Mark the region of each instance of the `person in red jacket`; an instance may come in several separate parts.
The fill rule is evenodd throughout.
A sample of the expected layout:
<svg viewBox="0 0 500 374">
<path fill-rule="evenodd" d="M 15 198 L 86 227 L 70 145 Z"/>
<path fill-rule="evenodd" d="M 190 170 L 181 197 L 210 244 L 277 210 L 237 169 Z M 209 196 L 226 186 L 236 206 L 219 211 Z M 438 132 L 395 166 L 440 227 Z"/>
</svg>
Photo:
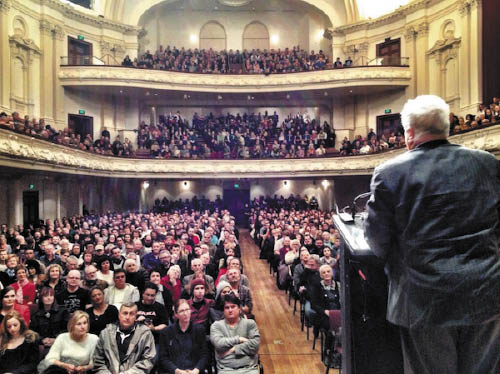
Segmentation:
<svg viewBox="0 0 500 374">
<path fill-rule="evenodd" d="M 18 265 L 15 270 L 16 277 L 17 281 L 14 283 L 12 285 L 16 293 L 16 303 L 22 305 L 28 305 L 33 304 L 35 299 L 36 293 L 36 285 L 29 281 L 27 269 L 22 265 Z"/>
<path fill-rule="evenodd" d="M 204 325 L 208 330 L 208 322 L 209 312 L 214 303 L 214 300 L 205 298 L 206 290 L 206 285 L 204 280 L 196 278 L 192 280 L 190 284 L 190 293 L 191 297 L 188 302 L 191 308 L 191 321 L 196 324 Z"/>
</svg>

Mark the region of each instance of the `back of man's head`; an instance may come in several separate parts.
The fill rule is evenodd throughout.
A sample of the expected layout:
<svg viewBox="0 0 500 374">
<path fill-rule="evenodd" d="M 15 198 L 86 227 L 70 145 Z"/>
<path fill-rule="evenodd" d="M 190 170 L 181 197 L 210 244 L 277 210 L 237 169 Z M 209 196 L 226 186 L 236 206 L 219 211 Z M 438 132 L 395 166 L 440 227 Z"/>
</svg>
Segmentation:
<svg viewBox="0 0 500 374">
<path fill-rule="evenodd" d="M 401 113 L 402 124 L 406 133 L 410 127 L 414 129 L 415 133 L 419 135 L 424 134 L 448 136 L 449 130 L 449 115 L 450 111 L 449 106 L 442 98 L 434 95 L 422 95 L 407 101 Z"/>
</svg>

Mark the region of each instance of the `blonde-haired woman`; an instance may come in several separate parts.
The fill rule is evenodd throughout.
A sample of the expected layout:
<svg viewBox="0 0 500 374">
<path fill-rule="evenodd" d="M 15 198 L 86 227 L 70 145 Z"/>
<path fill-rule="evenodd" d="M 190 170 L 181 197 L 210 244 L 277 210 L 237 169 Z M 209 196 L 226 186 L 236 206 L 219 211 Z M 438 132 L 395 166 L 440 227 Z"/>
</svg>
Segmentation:
<svg viewBox="0 0 500 374">
<path fill-rule="evenodd" d="M 35 372 L 39 359 L 39 349 L 37 341 L 38 337 L 34 331 L 28 330 L 27 326 L 24 320 L 17 311 L 12 311 L 5 316 L 0 327 L 0 366 L 2 373 L 23 374 L 30 374 Z"/>
<path fill-rule="evenodd" d="M 46 272 L 46 279 L 42 286 L 54 288 L 55 294 L 57 294 L 62 291 L 66 288 L 66 282 L 62 279 L 63 273 L 63 268 L 58 264 L 52 264 L 47 267 Z"/>
<path fill-rule="evenodd" d="M 76 373 L 80 374 L 85 373 L 93 368 L 93 362 L 92 358 L 98 339 L 97 335 L 89 334 L 89 315 L 85 312 L 77 310 L 72 315 L 68 323 L 68 332 L 60 334 L 56 339 L 47 355 L 38 367 L 38 372 L 45 374 L 59 374 Z"/>
</svg>

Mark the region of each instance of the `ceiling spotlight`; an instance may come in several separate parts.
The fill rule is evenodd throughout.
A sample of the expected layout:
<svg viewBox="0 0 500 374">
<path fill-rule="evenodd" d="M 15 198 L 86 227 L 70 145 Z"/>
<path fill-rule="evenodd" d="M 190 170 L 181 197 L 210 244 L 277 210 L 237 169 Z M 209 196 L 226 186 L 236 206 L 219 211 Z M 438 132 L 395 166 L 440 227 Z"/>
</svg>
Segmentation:
<svg viewBox="0 0 500 374">
<path fill-rule="evenodd" d="M 322 184 L 325 189 L 329 186 L 329 184 L 328 180 L 324 180 L 323 179 Z"/>
<path fill-rule="evenodd" d="M 288 93 L 286 96 L 287 101 L 288 100 L 290 99 L 290 95 Z"/>
<path fill-rule="evenodd" d="M 217 98 L 218 100 L 222 100 L 223 99 L 221 95 L 218 95 Z"/>
<path fill-rule="evenodd" d="M 118 91 L 120 92 L 121 95 L 123 92 L 123 90 Z"/>
<path fill-rule="evenodd" d="M 142 187 L 143 185 L 143 189 L 145 190 L 149 188 L 149 183 L 148 181 L 144 181 Z"/>
<path fill-rule="evenodd" d="M 328 97 L 328 93 L 326 90 L 324 93 L 325 98 L 327 95 Z"/>
<path fill-rule="evenodd" d="M 150 92 L 148 91 L 144 94 L 147 96 L 151 95 L 150 94 Z"/>
</svg>

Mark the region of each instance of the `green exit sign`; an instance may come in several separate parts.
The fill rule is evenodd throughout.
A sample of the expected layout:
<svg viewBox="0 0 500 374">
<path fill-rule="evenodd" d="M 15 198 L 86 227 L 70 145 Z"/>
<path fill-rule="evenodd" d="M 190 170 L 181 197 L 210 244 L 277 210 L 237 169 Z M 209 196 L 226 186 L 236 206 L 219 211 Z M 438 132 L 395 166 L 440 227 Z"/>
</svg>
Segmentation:
<svg viewBox="0 0 500 374">
<path fill-rule="evenodd" d="M 34 190 L 35 189 L 35 185 L 33 184 L 29 184 L 29 190 Z"/>
<path fill-rule="evenodd" d="M 78 37 L 78 40 L 82 40 L 83 41 L 84 40 L 84 36 L 82 35 L 78 35 L 77 39 Z"/>
<path fill-rule="evenodd" d="M 80 115 L 84 115 L 85 114 L 85 110 L 80 109 L 79 112 Z"/>
<path fill-rule="evenodd" d="M 234 188 L 238 189 L 240 186 L 239 184 L 235 183 L 234 186 Z"/>
<path fill-rule="evenodd" d="M 393 112 L 392 111 L 391 109 L 385 109 L 385 114 L 389 114 Z"/>
</svg>

